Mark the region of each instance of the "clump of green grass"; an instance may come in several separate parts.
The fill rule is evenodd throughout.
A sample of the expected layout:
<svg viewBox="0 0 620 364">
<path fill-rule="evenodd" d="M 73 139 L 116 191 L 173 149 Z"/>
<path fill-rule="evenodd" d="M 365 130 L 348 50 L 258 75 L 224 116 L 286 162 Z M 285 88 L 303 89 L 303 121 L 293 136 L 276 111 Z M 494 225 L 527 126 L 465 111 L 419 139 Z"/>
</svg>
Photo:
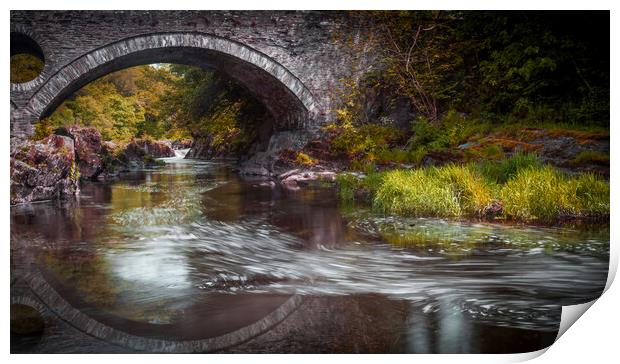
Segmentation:
<svg viewBox="0 0 620 364">
<path fill-rule="evenodd" d="M 501 188 L 500 197 L 504 204 L 504 215 L 519 220 L 549 220 L 555 217 L 573 215 L 576 211 L 577 201 L 572 183 L 559 171 L 549 166 L 535 168 L 528 168 L 520 171 Z"/>
<path fill-rule="evenodd" d="M 481 174 L 491 181 L 500 184 L 506 183 L 510 179 L 517 175 L 520 171 L 528 168 L 541 167 L 542 164 L 535 153 L 528 153 L 518 152 L 513 155 L 498 162 L 496 161 L 486 161 L 475 165 L 475 168 L 480 171 Z"/>
<path fill-rule="evenodd" d="M 573 161 L 573 165 L 585 165 L 589 164 L 602 165 L 609 165 L 610 157 L 609 159 L 609 154 L 598 151 L 590 150 L 584 150 L 576 155 Z"/>
<path fill-rule="evenodd" d="M 377 152 L 376 156 L 376 160 L 382 163 L 416 163 L 416 164 L 420 162 L 425 153 L 420 156 L 420 151 L 416 150 L 412 151 L 395 148 L 389 149 L 384 149 Z"/>
<path fill-rule="evenodd" d="M 351 170 L 361 172 L 368 174 L 371 174 L 376 172 L 377 168 L 375 163 L 373 162 L 362 161 L 356 160 L 352 160 L 349 166 L 350 171 Z"/>
<path fill-rule="evenodd" d="M 356 191 L 363 190 L 371 196 L 375 194 L 382 182 L 384 175 L 383 173 L 369 173 L 361 178 L 352 174 L 347 173 L 343 174 L 340 174 L 335 178 L 338 186 L 338 193 L 341 200 L 350 201 L 354 200 Z"/>
<path fill-rule="evenodd" d="M 382 212 L 413 216 L 458 217 L 465 214 L 470 215 L 479 215 L 492 200 L 492 195 L 490 186 L 482 177 L 469 167 L 453 165 L 438 167 L 432 167 L 413 170 L 397 170 L 386 172 L 373 200 L 373 207 Z"/>
<path fill-rule="evenodd" d="M 431 169 L 431 173 L 436 173 L 438 182 L 450 187 L 453 195 L 457 200 L 461 207 L 462 213 L 472 215 L 481 215 L 486 207 L 492 202 L 492 186 L 474 169 L 469 166 L 451 165 L 447 165 L 442 167 Z"/>
<path fill-rule="evenodd" d="M 597 216 L 609 214 L 609 184 L 592 174 L 584 174 L 577 177 L 570 177 L 553 167 L 547 166 L 533 167 L 521 170 L 518 174 L 503 185 L 500 192 L 500 198 L 504 203 L 503 213 L 507 217 L 519 220 L 533 220 L 548 221 L 564 217 L 577 216 Z"/>
<path fill-rule="evenodd" d="M 498 163 L 492 173 L 487 170 L 488 175 L 483 175 L 485 170 L 478 165 L 447 165 L 439 167 L 427 167 L 410 170 L 398 169 L 380 173 L 370 173 L 364 179 L 351 174 L 338 175 L 339 194 L 342 199 L 350 201 L 355 200 L 360 190 L 365 198 L 370 197 L 373 209 L 383 213 L 419 217 L 443 217 L 484 216 L 489 206 L 500 206 L 501 217 L 521 221 L 549 221 L 570 217 L 602 217 L 609 214 L 609 184 L 596 175 L 590 173 L 570 176 L 549 165 L 542 165 L 533 155 L 516 155 L 510 160 Z"/>
<path fill-rule="evenodd" d="M 578 200 L 581 214 L 588 216 L 603 216 L 609 214 L 610 204 L 610 187 L 608 183 L 604 181 L 599 177 L 591 173 L 585 173 L 580 175 L 576 180 L 577 187 L 575 192 Z"/>
<path fill-rule="evenodd" d="M 402 215 L 415 216 L 435 216 L 456 217 L 461 215 L 461 208 L 451 189 L 434 181 L 426 169 L 417 169 L 415 170 L 395 170 L 386 173 L 382 183 L 377 192 L 373 200 L 373 207 L 382 212 Z"/>
<path fill-rule="evenodd" d="M 503 149 L 501 145 L 495 144 L 489 144 L 491 145 L 486 145 L 482 148 L 481 152 L 484 157 L 488 159 L 499 159 L 504 157 L 505 155 Z"/>
</svg>

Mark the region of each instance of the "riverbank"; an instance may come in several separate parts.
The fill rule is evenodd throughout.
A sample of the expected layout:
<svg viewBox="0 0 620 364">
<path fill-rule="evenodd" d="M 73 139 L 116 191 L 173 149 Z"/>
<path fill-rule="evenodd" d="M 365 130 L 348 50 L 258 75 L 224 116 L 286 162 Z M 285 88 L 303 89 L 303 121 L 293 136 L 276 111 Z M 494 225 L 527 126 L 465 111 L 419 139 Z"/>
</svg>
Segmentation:
<svg viewBox="0 0 620 364">
<path fill-rule="evenodd" d="M 479 126 L 463 132 L 447 121 L 445 125 L 425 125 L 408 135 L 388 126 L 371 125 L 343 128 L 332 125 L 327 126 L 323 138 L 309 142 L 301 151 L 286 151 L 280 154 L 279 162 L 281 166 L 288 166 L 296 173 L 284 172 L 278 178 L 287 188 L 295 176 L 302 176 L 300 186 L 307 185 L 307 180 L 335 181 L 341 199 L 345 204 L 353 201 L 370 206 L 376 212 L 395 216 L 477 219 L 492 221 L 532 223 L 546 225 L 579 220 L 600 223 L 609 222 L 609 133 L 602 129 L 583 129 L 553 125 L 546 128 L 529 128 L 512 125 L 499 127 Z"/>
<path fill-rule="evenodd" d="M 104 181 L 118 178 L 122 174 L 139 168 L 161 166 L 162 162 L 156 159 L 175 156 L 175 152 L 170 142 L 147 139 L 135 139 L 125 143 L 118 143 L 102 140 L 101 134 L 96 129 L 72 125 L 59 128 L 52 134 L 39 139 L 11 139 L 11 153 L 10 168 L 11 178 L 10 205 L 55 199 L 70 199 L 79 194 L 81 182 L 92 181 Z"/>
<path fill-rule="evenodd" d="M 408 138 L 417 142 L 407 153 L 401 141 L 389 136 L 395 131 L 385 126 L 372 125 L 373 134 L 362 128 L 356 129 L 358 141 L 351 140 L 352 130 L 338 130 L 332 126 L 326 127 L 321 139 L 312 140 L 299 151 L 285 150 L 278 155 L 271 176 L 262 184 L 273 187 L 279 185 L 288 190 L 295 191 L 311 185 L 324 184 L 336 187 L 342 203 L 357 202 L 371 207 L 374 212 L 395 216 L 476 219 L 491 221 L 532 223 L 546 225 L 578 220 L 604 223 L 609 220 L 609 134 L 605 132 L 563 129 L 526 129 L 518 131 L 505 128 L 486 133 L 469 133 L 466 138 L 456 139 L 451 146 L 438 148 L 436 141 L 442 137 L 426 130 L 426 134 L 436 136 L 423 140 L 418 133 Z M 80 181 L 109 180 L 133 169 L 162 164 L 157 158 L 175 156 L 171 142 L 146 139 L 120 143 L 102 141 L 101 136 L 95 129 L 68 125 L 40 141 L 25 141 L 12 147 L 11 170 L 11 204 L 23 203 L 58 198 L 63 199 L 79 193 Z"/>
<path fill-rule="evenodd" d="M 544 228 L 519 225 L 456 222 L 445 219 L 393 218 L 340 204 L 332 188 L 302 188 L 292 191 L 266 187 L 254 178 L 243 179 L 231 172 L 232 164 L 169 157 L 162 168 L 145 168 L 111 182 L 84 183 L 76 202 L 31 204 L 11 207 L 11 297 L 35 297 L 45 307 L 61 302 L 65 315 L 51 316 L 38 340 L 28 343 L 13 337 L 11 345 L 27 352 L 66 352 L 66 347 L 81 352 L 130 351 L 145 343 L 144 338 L 165 336 L 181 349 L 187 340 L 208 340 L 274 318 L 270 313 L 295 308 L 275 328 L 245 342 L 245 338 L 226 351 L 253 352 L 428 352 L 421 342 L 443 342 L 442 351 L 509 352 L 540 349 L 556 336 L 562 305 L 579 304 L 597 298 L 605 287 L 609 256 L 609 229 Z M 454 322 L 468 329 L 451 345 L 452 334 L 429 329 Z M 96 335 L 112 328 L 125 340 L 113 345 Z M 304 301 L 300 306 L 282 305 L 291 295 Z M 139 349 L 157 351 L 147 343 Z"/>
<path fill-rule="evenodd" d="M 593 221 L 609 219 L 609 186 L 605 181 L 591 173 L 570 176 L 548 165 L 539 164 L 534 157 L 527 155 L 517 155 L 497 165 L 474 164 L 462 165 L 450 164 L 440 167 L 424 167 L 416 169 L 397 169 L 365 175 L 346 173 L 340 174 L 337 179 L 340 198 L 345 201 L 364 201 L 376 211 L 387 214 L 416 217 L 471 218 L 527 222 L 552 223 L 565 220 L 584 219 Z"/>
</svg>

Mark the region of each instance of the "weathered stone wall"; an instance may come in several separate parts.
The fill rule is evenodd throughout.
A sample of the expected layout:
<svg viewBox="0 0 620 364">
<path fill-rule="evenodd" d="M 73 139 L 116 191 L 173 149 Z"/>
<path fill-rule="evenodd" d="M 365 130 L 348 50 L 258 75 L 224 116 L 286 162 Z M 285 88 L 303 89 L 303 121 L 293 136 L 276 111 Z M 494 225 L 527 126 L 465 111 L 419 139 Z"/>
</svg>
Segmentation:
<svg viewBox="0 0 620 364">
<path fill-rule="evenodd" d="M 21 84 L 11 84 L 11 136 L 22 136 L 31 133 L 32 123 L 49 113 L 65 98 L 88 82 L 114 70 L 143 63 L 159 62 L 180 62 L 219 68 L 238 80 L 267 105 L 281 130 L 300 129 L 311 129 L 330 119 L 334 103 L 334 91 L 340 78 L 350 75 L 354 58 L 340 48 L 335 38 L 348 33 L 354 40 L 356 33 L 363 30 L 345 12 L 261 11 L 11 11 L 11 31 L 24 34 L 35 40 L 42 50 L 45 58 L 45 66 L 41 75 L 32 81 Z"/>
</svg>

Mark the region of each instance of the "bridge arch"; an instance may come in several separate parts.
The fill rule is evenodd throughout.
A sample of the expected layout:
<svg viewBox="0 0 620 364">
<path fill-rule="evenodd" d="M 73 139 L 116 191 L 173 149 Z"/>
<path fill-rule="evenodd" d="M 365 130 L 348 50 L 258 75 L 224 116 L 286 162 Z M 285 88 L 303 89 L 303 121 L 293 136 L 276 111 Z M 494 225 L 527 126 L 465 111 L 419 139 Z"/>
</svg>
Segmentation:
<svg viewBox="0 0 620 364">
<path fill-rule="evenodd" d="M 42 61 L 44 66 L 40 73 L 34 79 L 20 83 L 15 83 L 11 82 L 10 86 L 11 92 L 25 92 L 35 88 L 44 82 L 46 76 L 50 71 L 49 62 L 45 62 L 46 55 L 44 50 L 48 47 L 46 40 L 30 28 L 19 25 L 11 25 L 10 39 L 11 47 L 10 51 L 11 55 L 22 53 L 25 53 L 34 55 Z"/>
<path fill-rule="evenodd" d="M 176 63 L 211 68 L 221 71 L 234 79 L 247 89 L 263 104 L 273 117 L 275 130 L 300 129 L 310 125 L 319 111 L 315 98 L 311 92 L 300 80 L 281 64 L 263 53 L 236 41 L 204 33 L 190 32 L 175 32 L 173 33 L 156 33 L 136 36 L 123 39 L 91 51 L 73 60 L 48 78 L 37 90 L 29 100 L 23 111 L 30 115 L 31 123 L 48 116 L 69 96 L 93 80 L 112 72 L 137 65 L 153 63 Z"/>
</svg>

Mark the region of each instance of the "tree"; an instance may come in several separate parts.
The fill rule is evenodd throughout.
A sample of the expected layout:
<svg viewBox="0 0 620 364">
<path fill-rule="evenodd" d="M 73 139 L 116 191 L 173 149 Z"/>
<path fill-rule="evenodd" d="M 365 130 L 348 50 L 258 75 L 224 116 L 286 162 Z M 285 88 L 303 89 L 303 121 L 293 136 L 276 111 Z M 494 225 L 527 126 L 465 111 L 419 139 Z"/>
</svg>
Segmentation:
<svg viewBox="0 0 620 364">
<path fill-rule="evenodd" d="M 454 32 L 453 25 L 458 19 L 454 13 L 434 11 L 409 12 L 411 11 L 393 12 L 380 11 L 370 13 L 374 36 L 375 48 L 379 50 L 382 71 L 381 82 L 391 86 L 394 92 L 408 97 L 417 111 L 431 121 L 437 121 L 441 105 L 453 97 L 459 80 L 454 77 L 455 72 L 463 61 L 453 42 Z"/>
</svg>

